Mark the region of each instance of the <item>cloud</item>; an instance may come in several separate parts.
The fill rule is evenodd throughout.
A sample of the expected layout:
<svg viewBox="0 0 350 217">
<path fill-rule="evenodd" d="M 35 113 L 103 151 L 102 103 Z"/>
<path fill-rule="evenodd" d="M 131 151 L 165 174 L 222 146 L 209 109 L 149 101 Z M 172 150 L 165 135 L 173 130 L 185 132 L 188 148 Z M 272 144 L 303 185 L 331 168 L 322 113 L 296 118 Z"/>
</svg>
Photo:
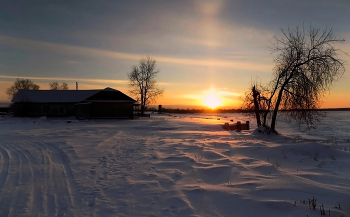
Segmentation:
<svg viewBox="0 0 350 217">
<path fill-rule="evenodd" d="M 81 82 L 79 81 L 86 82 L 100 83 L 113 84 L 126 84 L 129 82 L 126 80 L 116 80 L 110 79 L 112 80 L 102 79 L 94 79 L 76 78 L 72 78 L 54 77 L 44 77 L 26 76 L 14 76 L 4 75 L 0 75 L 0 78 L 9 79 L 16 79 L 20 77 L 22 77 L 27 79 L 38 80 L 57 81 L 70 81 Z"/>
<path fill-rule="evenodd" d="M 236 92 L 226 91 L 218 91 L 217 94 L 223 96 L 233 96 L 237 97 L 241 96 L 241 94 Z"/>
<path fill-rule="evenodd" d="M 138 60 L 143 57 L 148 55 L 144 54 L 140 54 L 126 53 L 83 47 L 78 46 L 61 44 L 48 42 L 37 41 L 26 39 L 0 35 L 0 43 L 8 45 L 17 47 L 21 49 L 25 48 L 30 49 L 40 50 L 68 55 L 84 56 L 88 57 L 101 58 L 124 59 L 125 60 Z M 172 64 L 176 64 L 211 67 L 217 67 L 230 68 L 240 70 L 270 71 L 272 67 L 270 64 L 258 63 L 243 61 L 234 61 L 211 58 L 182 58 L 162 56 L 152 55 L 158 62 L 162 62 Z"/>
<path fill-rule="evenodd" d="M 213 0 L 196 0 L 195 2 L 196 6 L 203 15 L 211 17 L 216 16 L 220 11 L 222 7 L 223 1 L 221 0 L 211 1 Z"/>
<path fill-rule="evenodd" d="M 175 39 L 177 43 L 184 43 L 190 45 L 197 45 L 205 47 L 216 48 L 223 47 L 224 45 L 223 43 L 217 40 L 206 39 L 202 39 L 186 37 L 179 37 Z"/>
<path fill-rule="evenodd" d="M 13 46 L 20 47 L 24 47 L 32 49 L 41 50 L 57 53 L 65 54 L 70 55 L 87 56 L 98 57 L 107 57 L 121 59 L 126 59 L 139 60 L 142 55 L 124 53 L 108 51 L 91 48 L 81 47 L 72 45 L 68 45 L 56 43 L 38 41 L 8 36 L 0 35 L 0 43 L 8 44 Z"/>
<path fill-rule="evenodd" d="M 228 96 L 230 97 L 235 96 L 233 97 L 237 97 L 241 96 L 241 93 L 239 93 L 233 90 L 231 90 L 227 88 L 218 88 L 213 85 L 208 89 L 206 89 L 201 91 L 201 95 L 208 95 L 212 93 L 214 93 L 219 96 L 224 97 Z"/>
</svg>

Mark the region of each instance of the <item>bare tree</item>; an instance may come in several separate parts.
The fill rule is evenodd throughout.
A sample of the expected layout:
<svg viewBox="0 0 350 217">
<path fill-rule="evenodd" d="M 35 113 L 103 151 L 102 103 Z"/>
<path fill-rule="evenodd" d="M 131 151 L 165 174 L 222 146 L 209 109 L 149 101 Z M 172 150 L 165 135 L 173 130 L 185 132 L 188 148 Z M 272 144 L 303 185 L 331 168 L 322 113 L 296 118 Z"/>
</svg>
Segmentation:
<svg viewBox="0 0 350 217">
<path fill-rule="evenodd" d="M 257 84 L 253 84 L 250 89 L 246 92 L 243 105 L 242 105 L 241 109 L 247 113 L 244 113 L 248 116 L 251 116 L 255 118 L 257 122 L 257 126 L 263 126 L 268 128 L 267 121 L 267 117 L 270 112 L 271 102 L 270 96 L 271 94 L 268 88 Z"/>
<path fill-rule="evenodd" d="M 51 82 L 53 83 L 49 83 L 50 89 L 53 90 L 66 90 L 70 89 L 68 88 L 68 84 L 64 82 L 63 81 L 62 85 L 59 85 L 58 82 Z"/>
<path fill-rule="evenodd" d="M 53 90 L 58 90 L 59 89 L 59 85 L 58 82 L 51 82 L 53 83 L 49 83 L 50 89 Z"/>
<path fill-rule="evenodd" d="M 9 99 L 12 99 L 18 91 L 19 90 L 23 89 L 26 90 L 39 90 L 39 85 L 33 83 L 31 80 L 27 79 L 23 79 L 17 78 L 13 85 L 11 87 L 7 88 L 6 93 L 8 95 Z"/>
<path fill-rule="evenodd" d="M 63 82 L 61 86 L 61 90 L 69 90 L 68 84 L 64 82 Z"/>
<path fill-rule="evenodd" d="M 297 27 L 294 29 L 282 30 L 284 37 L 280 39 L 276 38 L 273 51 L 277 53 L 275 60 L 276 65 L 274 71 L 274 76 L 271 84 L 271 91 L 270 102 L 272 106 L 267 109 L 272 111 L 270 130 L 275 132 L 277 115 L 279 110 L 285 110 L 284 114 L 293 119 L 300 124 L 305 124 L 309 127 L 314 127 L 314 123 L 319 114 L 316 109 L 320 107 L 321 99 L 327 90 L 328 92 L 333 82 L 341 78 L 345 71 L 344 63 L 338 56 L 339 50 L 334 47 L 334 43 L 344 42 L 345 40 L 334 36 L 332 29 L 321 30 L 320 28 L 310 27 L 308 31 L 303 28 Z"/>
<path fill-rule="evenodd" d="M 334 36 L 332 29 L 326 29 L 322 31 L 318 28 L 312 27 L 307 31 L 303 28 L 297 27 L 294 29 L 282 30 L 284 37 L 280 39 L 276 38 L 273 51 L 277 53 L 275 60 L 276 65 L 274 71 L 274 76 L 267 88 L 258 87 L 254 86 L 247 94 L 242 109 L 246 111 L 254 111 L 257 120 L 257 124 L 276 132 L 276 122 L 278 111 L 284 110 L 283 114 L 300 124 L 306 124 L 307 127 L 314 127 L 314 124 L 320 114 L 317 110 L 320 106 L 321 99 L 326 91 L 330 91 L 331 84 L 341 78 L 345 71 L 344 63 L 338 56 L 340 50 L 335 48 L 333 44 L 343 42 L 345 40 Z M 271 117 L 271 125 L 267 124 L 267 117 Z"/>
<path fill-rule="evenodd" d="M 144 112 L 147 105 L 154 102 L 159 96 L 163 94 L 164 90 L 157 87 L 157 83 L 155 79 L 156 75 L 160 72 L 156 68 L 156 61 L 150 57 L 146 57 L 141 59 L 139 65 L 133 67 L 132 71 L 128 74 L 130 91 L 129 91 L 136 99 L 140 103 L 141 109 L 141 115 L 144 115 Z"/>
</svg>

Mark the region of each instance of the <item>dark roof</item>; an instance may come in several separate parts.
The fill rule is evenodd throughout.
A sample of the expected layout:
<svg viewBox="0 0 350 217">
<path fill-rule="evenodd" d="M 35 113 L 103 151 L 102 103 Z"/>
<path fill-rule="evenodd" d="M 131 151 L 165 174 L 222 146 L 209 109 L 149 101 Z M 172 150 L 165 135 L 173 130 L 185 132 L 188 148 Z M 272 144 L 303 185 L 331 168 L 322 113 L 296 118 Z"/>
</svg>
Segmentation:
<svg viewBox="0 0 350 217">
<path fill-rule="evenodd" d="M 136 102 L 135 100 L 123 93 L 117 90 L 111 89 L 112 88 L 107 88 L 85 99 L 85 101 L 117 101 L 132 102 Z"/>
<path fill-rule="evenodd" d="M 119 91 L 111 88 L 106 88 L 102 90 L 19 90 L 11 101 L 12 102 L 24 102 L 47 103 L 76 103 L 84 101 L 116 101 L 121 102 L 119 101 L 128 102 L 136 102 L 136 101 Z"/>
<path fill-rule="evenodd" d="M 102 90 L 19 90 L 11 101 L 12 102 L 28 102 L 47 103 L 54 102 L 65 103 L 69 103 L 80 102 L 85 99 L 92 95 L 97 93 Z"/>
</svg>

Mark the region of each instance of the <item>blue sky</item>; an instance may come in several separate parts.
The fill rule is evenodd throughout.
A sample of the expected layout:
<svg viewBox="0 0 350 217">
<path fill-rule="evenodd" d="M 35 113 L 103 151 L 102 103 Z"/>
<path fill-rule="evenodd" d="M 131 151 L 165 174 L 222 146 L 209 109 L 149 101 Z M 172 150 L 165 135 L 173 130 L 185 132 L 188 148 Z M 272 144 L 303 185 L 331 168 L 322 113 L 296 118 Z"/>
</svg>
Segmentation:
<svg viewBox="0 0 350 217">
<path fill-rule="evenodd" d="M 10 86 L 17 77 L 31 79 L 40 85 L 41 89 L 49 89 L 48 83 L 53 81 L 67 82 L 72 90 L 77 80 L 80 89 L 90 89 L 103 88 L 108 86 L 127 92 L 127 74 L 140 58 L 148 55 L 156 59 L 160 72 L 157 78 L 160 87 L 165 88 L 165 94 L 157 103 L 167 105 L 201 105 L 204 97 L 214 91 L 226 106 L 239 107 L 240 97 L 250 85 L 252 79 L 264 83 L 271 80 L 274 54 L 270 50 L 275 37 L 281 37 L 281 29 L 303 25 L 307 28 L 311 25 L 322 28 L 332 28 L 336 35 L 345 38 L 346 42 L 337 47 L 350 54 L 350 0 L 311 0 L 307 1 L 295 0 L 252 0 L 248 1 L 232 0 L 220 0 L 138 1 L 134 0 L 124 1 L 22 1 L 0 1 L 0 101 L 10 101 L 5 94 L 6 88 Z M 331 92 L 326 94 L 323 107 L 350 107 L 350 101 L 343 98 L 350 93 L 349 80 L 350 74 L 347 70 L 343 79 L 336 83 Z M 343 60 L 349 62 L 350 57 L 340 53 Z"/>
</svg>

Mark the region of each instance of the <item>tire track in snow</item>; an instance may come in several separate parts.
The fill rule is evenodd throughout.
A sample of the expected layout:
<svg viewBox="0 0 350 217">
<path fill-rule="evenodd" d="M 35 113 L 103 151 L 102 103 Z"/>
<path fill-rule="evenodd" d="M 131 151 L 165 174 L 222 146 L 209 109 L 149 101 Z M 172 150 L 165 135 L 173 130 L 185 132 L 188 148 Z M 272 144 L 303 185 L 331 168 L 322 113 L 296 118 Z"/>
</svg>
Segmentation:
<svg viewBox="0 0 350 217">
<path fill-rule="evenodd" d="M 5 182 L 2 187 L 2 191 L 1 194 L 4 195 L 1 199 L 0 204 L 0 216 L 11 216 L 13 210 L 12 208 L 14 204 L 16 198 L 14 197 L 10 197 L 7 192 L 16 192 L 16 188 L 19 184 L 20 174 L 21 166 L 22 168 L 21 163 L 18 154 L 6 145 L 4 143 L 2 147 L 6 148 L 8 155 L 8 165 L 9 171 L 11 171 L 8 175 Z M 5 191 L 6 193 L 3 192 Z"/>
<path fill-rule="evenodd" d="M 40 182 L 41 186 L 40 190 L 37 189 L 35 194 L 34 199 L 39 195 L 43 195 L 42 208 L 43 206 L 43 216 L 58 216 L 60 209 L 60 215 L 64 215 L 66 213 L 61 211 L 66 210 L 61 207 L 68 207 L 63 203 L 57 201 L 57 198 L 60 199 L 56 194 L 60 191 L 64 190 L 61 185 L 57 184 L 57 180 L 60 176 L 57 173 L 55 167 L 59 167 L 59 164 L 55 163 L 52 159 L 52 155 L 54 155 L 46 143 L 35 141 L 29 141 L 29 145 L 34 149 L 36 155 L 32 155 L 36 163 L 38 168 L 36 174 L 36 182 Z M 34 213 L 33 211 L 33 215 L 37 215 L 41 213 Z M 63 199 L 59 201 L 65 201 Z"/>
<path fill-rule="evenodd" d="M 70 166 L 71 163 L 67 153 L 65 151 L 69 153 L 71 147 L 65 148 L 60 147 L 60 145 L 33 140 L 23 140 L 19 142 L 12 142 L 5 144 L 0 144 L 0 194 L 0 216 L 76 216 L 75 214 L 80 213 L 81 205 L 81 199 L 79 190 L 75 181 L 73 172 Z"/>
<path fill-rule="evenodd" d="M 55 197 L 55 202 L 58 207 L 57 208 L 58 212 L 57 213 L 58 216 L 65 214 L 68 208 L 74 212 L 81 205 L 80 194 L 78 190 L 77 185 L 75 182 L 74 176 L 70 166 L 70 162 L 69 158 L 65 152 L 60 149 L 59 145 L 53 144 L 45 144 L 41 142 L 41 146 L 46 148 L 47 153 L 50 153 L 48 158 L 50 165 L 54 162 L 59 165 L 60 165 L 61 169 L 60 171 L 53 170 L 53 174 L 51 174 L 49 179 L 52 179 L 52 183 L 55 183 L 56 192 Z M 64 177 L 62 179 L 58 179 L 52 176 L 56 176 L 60 177 Z M 60 186 L 60 192 L 57 192 L 57 186 Z M 66 192 L 66 195 L 61 192 Z M 50 200 L 52 204 L 52 199 L 50 199 Z M 47 205 L 48 207 L 53 205 Z M 55 167 L 58 169 L 60 167 Z"/>
<path fill-rule="evenodd" d="M 16 153 L 18 157 L 20 165 L 20 167 L 18 173 L 19 174 L 18 187 L 14 189 L 18 189 L 16 195 L 14 199 L 13 211 L 15 216 L 17 216 L 20 214 L 26 214 L 31 213 L 32 203 L 33 202 L 29 199 L 33 197 L 33 187 L 26 188 L 25 186 L 30 186 L 33 182 L 33 176 L 34 178 L 32 165 L 29 159 L 23 152 L 21 148 L 17 144 L 9 143 L 8 146 L 12 152 Z"/>
<path fill-rule="evenodd" d="M 6 181 L 8 175 L 9 161 L 9 156 L 7 151 L 0 146 L 0 152 L 2 163 L 2 165 L 0 175 L 0 193 L 2 192 L 2 188 L 4 184 Z"/>
<path fill-rule="evenodd" d="M 4 192 L 3 188 L 5 184 L 8 177 L 9 164 L 9 160 L 10 158 L 7 150 L 2 147 L 4 147 L 3 143 L 0 148 L 0 152 L 2 161 L 2 165 L 0 175 L 0 194 L 2 195 L 1 198 L 2 198 L 0 201 L 0 216 L 8 216 L 9 210 L 9 209 L 5 207 L 9 204 L 7 202 L 6 204 L 7 198 L 8 197 L 4 197 Z M 4 208 L 4 203 L 6 203 Z"/>
<path fill-rule="evenodd" d="M 42 145 L 39 145 L 35 143 L 34 147 L 39 153 L 40 159 L 38 159 L 38 163 L 39 161 L 45 167 L 40 170 L 40 176 L 43 177 L 43 181 L 45 181 L 44 190 L 43 195 L 44 193 L 44 200 L 43 205 L 45 209 L 44 216 L 57 216 L 58 211 L 58 207 L 55 192 L 60 189 L 54 183 L 56 182 L 52 179 L 54 171 L 52 170 L 54 170 L 52 162 L 49 154 L 46 148 L 46 145 L 40 144 Z"/>
<path fill-rule="evenodd" d="M 69 164 L 70 164 L 70 161 L 67 155 L 59 148 L 58 147 L 52 146 L 52 147 L 56 152 L 59 156 L 59 159 L 61 159 L 61 163 L 64 169 L 64 173 L 66 178 L 67 186 L 70 193 L 71 198 L 72 196 L 72 201 L 73 205 L 75 204 L 79 204 L 79 199 L 75 196 L 78 192 L 77 191 L 77 186 L 75 182 L 73 173 Z"/>
<path fill-rule="evenodd" d="M 56 205 L 56 201 L 55 196 L 51 194 L 47 194 L 46 199 L 46 216 L 57 216 Z"/>
<path fill-rule="evenodd" d="M 31 142 L 39 154 L 36 154 L 36 156 L 41 156 L 39 161 L 39 158 L 37 162 L 41 162 L 40 167 L 35 166 L 34 177 L 35 183 L 44 183 L 34 188 L 33 201 L 33 205 L 35 206 L 33 210 L 33 216 L 38 215 L 42 213 L 46 216 L 54 216 L 49 214 L 50 212 L 47 207 L 48 200 L 49 188 L 50 182 L 47 181 L 50 176 L 49 174 L 50 166 L 50 160 L 49 162 L 50 157 L 45 151 L 45 146 L 38 146 L 36 141 L 32 142 Z"/>
<path fill-rule="evenodd" d="M 16 148 L 20 151 L 22 157 L 28 162 L 28 168 L 31 172 L 30 192 L 30 196 L 27 201 L 27 213 L 31 216 L 39 216 L 42 214 L 45 216 L 54 216 L 48 214 L 48 211 L 45 205 L 47 200 L 47 182 L 45 181 L 48 176 L 47 161 L 44 153 L 43 148 L 37 145 L 37 141 L 22 141 L 20 148 Z"/>
<path fill-rule="evenodd" d="M 25 144 L 22 146 L 21 153 L 23 153 L 23 157 L 28 160 L 32 174 L 32 181 L 33 185 L 31 193 L 32 200 L 31 201 L 30 211 L 29 212 L 31 216 L 37 216 L 41 214 L 41 213 L 45 213 L 47 217 L 48 216 L 45 204 L 46 200 L 47 188 L 47 184 L 41 184 L 38 186 L 35 185 L 38 183 L 43 183 L 42 180 L 47 178 L 47 169 L 39 167 L 42 166 L 42 165 L 38 164 L 35 158 L 32 153 L 26 148 L 31 147 L 36 147 L 36 143 L 30 142 L 32 143 Z M 34 149 L 34 150 L 39 152 L 39 154 L 43 154 L 42 148 L 36 148 L 38 149 Z M 43 165 L 46 163 L 43 160 Z"/>
</svg>

